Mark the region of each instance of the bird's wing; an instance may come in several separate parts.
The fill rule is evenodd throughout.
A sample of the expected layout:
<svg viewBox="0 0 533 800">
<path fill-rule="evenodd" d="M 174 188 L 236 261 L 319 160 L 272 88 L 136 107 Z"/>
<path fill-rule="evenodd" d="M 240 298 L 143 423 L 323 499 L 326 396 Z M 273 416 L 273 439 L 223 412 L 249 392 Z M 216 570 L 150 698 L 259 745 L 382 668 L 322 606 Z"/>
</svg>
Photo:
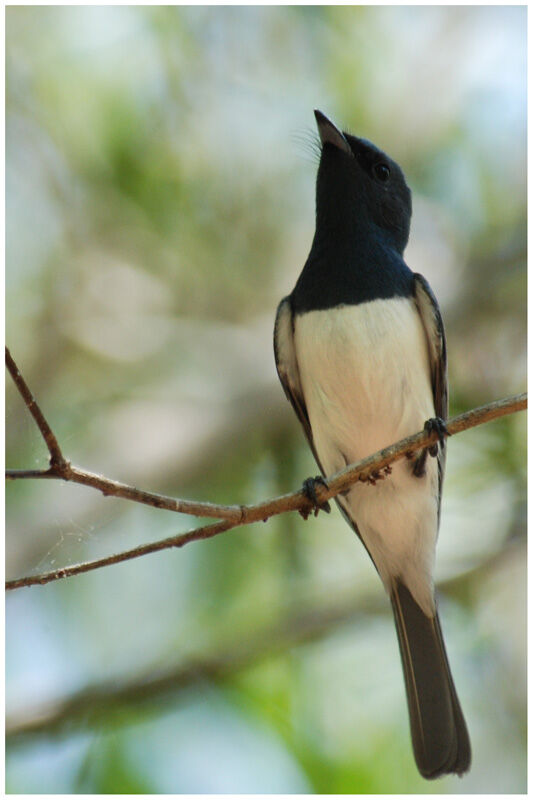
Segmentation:
<svg viewBox="0 0 533 800">
<path fill-rule="evenodd" d="M 423 324 L 427 340 L 430 361 L 431 377 L 436 415 L 444 420 L 447 418 L 448 408 L 447 359 L 444 327 L 439 307 L 433 291 L 424 277 L 419 274 L 414 274 L 414 299 Z"/>
<path fill-rule="evenodd" d="M 414 274 L 414 300 L 422 322 L 426 336 L 428 347 L 434 403 L 436 415 L 445 421 L 448 414 L 448 397 L 447 358 L 445 334 L 443 321 L 437 301 L 429 284 L 421 274 Z M 445 465 L 446 448 L 444 441 L 438 451 L 439 493 L 439 517 L 440 515 L 440 502 Z"/>
<path fill-rule="evenodd" d="M 280 303 L 277 310 L 274 331 L 274 349 L 277 372 L 286 395 L 292 406 L 301 424 L 314 456 L 323 474 L 325 474 L 321 465 L 314 445 L 311 427 L 301 383 L 299 370 L 294 343 L 294 317 L 290 297 L 285 297 Z"/>
</svg>

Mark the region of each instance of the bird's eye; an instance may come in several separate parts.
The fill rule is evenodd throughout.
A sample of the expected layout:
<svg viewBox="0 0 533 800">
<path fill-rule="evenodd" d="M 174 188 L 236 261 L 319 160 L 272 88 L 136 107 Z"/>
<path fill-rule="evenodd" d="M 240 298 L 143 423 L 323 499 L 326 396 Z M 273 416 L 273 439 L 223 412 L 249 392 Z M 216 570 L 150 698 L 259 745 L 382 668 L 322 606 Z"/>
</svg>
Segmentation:
<svg viewBox="0 0 533 800">
<path fill-rule="evenodd" d="M 380 182 L 384 183 L 388 181 L 390 176 L 390 169 L 388 165 L 384 163 L 380 162 L 373 166 L 373 171 L 374 175 Z"/>
</svg>

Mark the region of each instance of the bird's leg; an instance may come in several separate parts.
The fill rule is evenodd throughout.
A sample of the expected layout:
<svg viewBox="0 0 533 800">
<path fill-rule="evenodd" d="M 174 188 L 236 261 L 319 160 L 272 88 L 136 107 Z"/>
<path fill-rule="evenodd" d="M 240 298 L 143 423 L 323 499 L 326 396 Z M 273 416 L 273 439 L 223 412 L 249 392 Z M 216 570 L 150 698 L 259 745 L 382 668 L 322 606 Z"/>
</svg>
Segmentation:
<svg viewBox="0 0 533 800">
<path fill-rule="evenodd" d="M 309 477 L 303 482 L 302 491 L 308 498 L 312 502 L 313 506 L 314 515 L 317 516 L 320 510 L 330 514 L 331 508 L 329 502 L 327 501 L 321 504 L 318 500 L 316 492 L 316 486 L 321 485 L 328 488 L 327 484 L 322 476 L 316 476 L 315 478 Z M 300 513 L 306 520 L 309 514 L 309 511 L 300 510 Z"/>
<path fill-rule="evenodd" d="M 438 456 L 438 444 L 436 443 L 424 449 L 416 459 L 413 466 L 413 474 L 417 477 L 424 477 L 426 470 L 426 464 L 428 452 L 432 457 Z M 449 435 L 445 421 L 439 417 L 435 417 L 427 420 L 424 425 L 425 432 L 437 432 L 441 448 L 444 444 L 445 437 Z"/>
</svg>

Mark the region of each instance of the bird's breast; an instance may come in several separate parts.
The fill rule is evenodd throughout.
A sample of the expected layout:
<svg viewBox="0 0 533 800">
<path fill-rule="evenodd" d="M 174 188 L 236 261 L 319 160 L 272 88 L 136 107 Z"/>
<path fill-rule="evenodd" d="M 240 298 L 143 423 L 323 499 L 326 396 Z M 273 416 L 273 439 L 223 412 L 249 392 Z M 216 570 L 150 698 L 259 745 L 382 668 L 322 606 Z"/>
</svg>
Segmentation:
<svg viewBox="0 0 533 800">
<path fill-rule="evenodd" d="M 405 436 L 419 431 L 425 420 L 434 415 L 427 342 L 419 315 L 411 298 L 397 297 L 305 313 L 296 317 L 294 337 L 297 362 L 316 449 L 327 473 L 345 466 L 339 458 L 339 452 L 347 463 L 363 458 Z"/>
</svg>

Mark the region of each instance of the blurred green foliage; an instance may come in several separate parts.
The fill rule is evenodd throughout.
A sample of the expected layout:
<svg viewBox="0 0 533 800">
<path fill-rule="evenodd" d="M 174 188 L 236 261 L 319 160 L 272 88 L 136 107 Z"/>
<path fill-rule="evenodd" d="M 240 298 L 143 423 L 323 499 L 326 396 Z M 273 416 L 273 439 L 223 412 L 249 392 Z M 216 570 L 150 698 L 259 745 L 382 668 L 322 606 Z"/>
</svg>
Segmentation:
<svg viewBox="0 0 533 800">
<path fill-rule="evenodd" d="M 413 229 L 405 260 L 428 278 L 440 300 L 448 332 L 452 413 L 525 389 L 526 180 L 526 9 L 522 7 L 347 7 L 26 7 L 6 10 L 6 339 L 69 458 L 87 468 L 152 490 L 228 503 L 254 502 L 295 488 L 316 469 L 276 378 L 271 341 L 275 305 L 291 289 L 307 255 L 312 236 L 316 143 L 311 109 L 319 106 L 342 126 L 375 141 L 401 163 L 414 193 Z M 303 793 L 524 792 L 526 784 L 525 559 L 525 420 L 522 414 L 465 433 L 450 442 L 438 558 L 438 577 L 443 583 L 442 614 L 453 669 L 473 738 L 474 762 L 469 776 L 427 784 L 416 772 L 410 749 L 404 691 L 392 620 L 381 586 L 363 549 L 336 512 L 307 522 L 287 515 L 204 542 L 43 587 L 9 594 L 6 611 L 6 702 L 9 719 L 36 715 L 43 706 L 99 683 L 136 681 L 209 654 L 258 641 L 273 651 L 216 681 L 198 678 L 162 698 L 70 721 L 61 731 L 9 741 L 6 771 L 9 792 L 138 793 Z M 198 522 L 101 496 L 79 487 L 34 481 L 7 484 L 7 577 L 31 573 L 125 549 L 193 526 Z M 46 449 L 8 379 L 6 457 L 10 469 L 45 466 Z M 304 642 L 291 620 L 341 606 L 347 610 Z"/>
</svg>

